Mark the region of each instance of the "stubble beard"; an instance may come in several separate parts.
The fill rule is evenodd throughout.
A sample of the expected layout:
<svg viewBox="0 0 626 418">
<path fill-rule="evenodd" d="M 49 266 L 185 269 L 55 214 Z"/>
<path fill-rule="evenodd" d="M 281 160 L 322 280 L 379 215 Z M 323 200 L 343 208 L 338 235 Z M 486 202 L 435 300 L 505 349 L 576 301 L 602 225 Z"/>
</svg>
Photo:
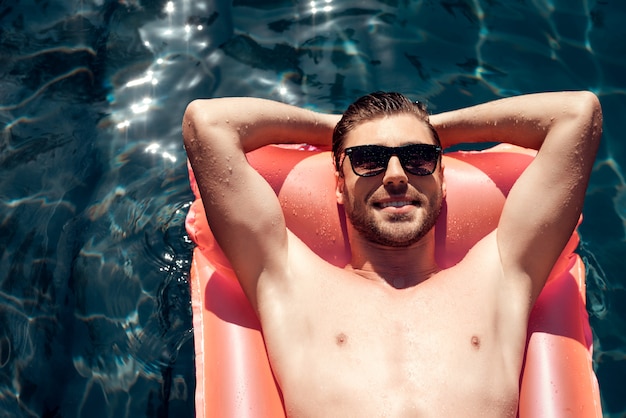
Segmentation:
<svg viewBox="0 0 626 418">
<path fill-rule="evenodd" d="M 413 219 L 414 215 L 410 214 L 400 214 L 387 216 L 387 220 L 383 221 L 376 217 L 374 213 L 368 211 L 365 205 L 355 205 L 348 196 L 344 196 L 346 202 L 351 202 L 346 207 L 346 215 L 355 230 L 365 239 L 371 242 L 385 246 L 392 247 L 408 247 L 420 241 L 435 225 L 441 212 L 442 202 L 441 192 L 431 200 L 427 201 L 428 205 L 421 208 L 425 209 L 425 215 L 420 223 L 416 223 Z"/>
</svg>

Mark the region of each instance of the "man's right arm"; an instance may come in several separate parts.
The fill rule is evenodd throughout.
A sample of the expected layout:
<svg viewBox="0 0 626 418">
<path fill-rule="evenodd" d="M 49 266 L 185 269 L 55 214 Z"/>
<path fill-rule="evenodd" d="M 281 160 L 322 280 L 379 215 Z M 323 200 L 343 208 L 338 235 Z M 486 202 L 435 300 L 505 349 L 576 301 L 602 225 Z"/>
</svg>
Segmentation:
<svg viewBox="0 0 626 418">
<path fill-rule="evenodd" d="M 195 175 L 204 204 L 209 224 L 217 241 L 232 265 L 243 288 L 254 308 L 258 310 L 257 299 L 259 288 L 270 282 L 284 278 L 289 266 L 287 258 L 288 235 L 283 214 L 278 199 L 266 181 L 248 164 L 245 153 L 270 144 L 293 143 L 303 143 L 326 146 L 330 145 L 333 129 L 340 116 L 322 114 L 277 102 L 251 98 L 227 98 L 223 99 L 196 100 L 188 106 L 183 119 L 183 137 L 186 150 Z"/>
</svg>

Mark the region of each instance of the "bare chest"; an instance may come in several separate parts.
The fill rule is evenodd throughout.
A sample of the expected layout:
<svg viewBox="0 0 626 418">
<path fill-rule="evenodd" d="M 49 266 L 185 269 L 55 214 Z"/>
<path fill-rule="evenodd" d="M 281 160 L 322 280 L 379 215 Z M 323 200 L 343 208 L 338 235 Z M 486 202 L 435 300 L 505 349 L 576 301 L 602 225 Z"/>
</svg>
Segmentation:
<svg viewBox="0 0 626 418">
<path fill-rule="evenodd" d="M 399 291 L 366 286 L 320 286 L 312 290 L 289 310 L 288 321 L 275 333 L 266 334 L 269 354 L 286 401 L 295 411 L 321 408 L 326 411 L 345 411 L 351 414 L 360 411 L 369 416 L 375 411 L 387 416 L 411 416 L 413 411 L 416 416 L 472 416 L 471 408 L 475 407 L 480 416 L 485 416 L 485 408 L 500 405 L 495 416 L 505 416 L 516 408 L 519 364 L 510 364 L 510 346 L 502 343 L 488 295 L 473 294 L 479 290 L 456 286 L 447 289 L 443 281 L 439 286 L 427 286 Z"/>
</svg>

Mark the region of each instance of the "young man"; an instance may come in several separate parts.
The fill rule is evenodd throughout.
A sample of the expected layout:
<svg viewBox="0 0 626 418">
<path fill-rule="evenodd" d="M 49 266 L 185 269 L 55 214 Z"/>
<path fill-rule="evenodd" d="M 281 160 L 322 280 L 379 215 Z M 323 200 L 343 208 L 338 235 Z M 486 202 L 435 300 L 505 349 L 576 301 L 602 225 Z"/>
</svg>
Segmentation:
<svg viewBox="0 0 626 418">
<path fill-rule="evenodd" d="M 538 94 L 509 98 L 429 117 L 423 107 L 396 93 L 374 93 L 356 101 L 341 118 L 266 100 L 236 98 L 193 101 L 184 115 L 183 135 L 213 233 L 229 259 L 261 323 L 272 368 L 283 394 L 288 416 L 359 416 L 516 417 L 520 376 L 529 313 L 553 265 L 577 223 L 601 133 L 601 110 L 597 98 L 588 91 Z M 462 262 L 443 271 L 435 263 L 433 227 L 447 191 L 439 150 L 459 142 L 502 141 L 540 150 L 510 192 L 496 230 L 479 241 Z M 346 212 L 352 260 L 343 270 L 320 259 L 286 228 L 281 207 L 272 189 L 248 163 L 244 153 L 271 143 L 306 143 L 329 147 L 332 138 L 337 174 L 336 195 Z"/>
</svg>

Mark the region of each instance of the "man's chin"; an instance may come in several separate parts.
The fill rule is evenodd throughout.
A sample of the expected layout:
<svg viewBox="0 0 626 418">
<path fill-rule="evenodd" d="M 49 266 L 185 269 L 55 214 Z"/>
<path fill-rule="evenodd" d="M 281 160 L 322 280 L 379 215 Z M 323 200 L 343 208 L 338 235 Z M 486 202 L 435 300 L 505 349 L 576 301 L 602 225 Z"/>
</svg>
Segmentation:
<svg viewBox="0 0 626 418">
<path fill-rule="evenodd" d="M 397 226 L 391 230 L 377 229 L 379 230 L 369 229 L 368 232 L 363 236 L 369 241 L 386 247 L 403 248 L 409 247 L 417 243 L 425 236 L 428 231 L 425 232 L 414 227 L 413 228 L 407 227 L 399 229 Z"/>
</svg>

